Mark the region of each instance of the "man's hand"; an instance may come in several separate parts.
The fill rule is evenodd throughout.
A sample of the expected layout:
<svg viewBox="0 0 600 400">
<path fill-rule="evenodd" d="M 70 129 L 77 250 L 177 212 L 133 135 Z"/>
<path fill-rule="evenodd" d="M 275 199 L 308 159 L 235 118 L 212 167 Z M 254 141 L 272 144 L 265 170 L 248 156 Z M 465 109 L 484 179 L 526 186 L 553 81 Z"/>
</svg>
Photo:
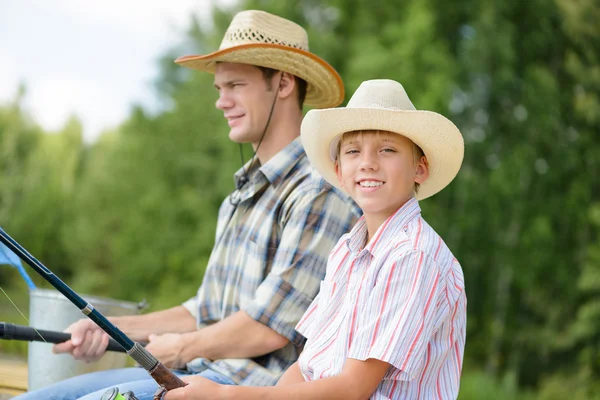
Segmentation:
<svg viewBox="0 0 600 400">
<path fill-rule="evenodd" d="M 53 352 L 57 354 L 64 353 L 70 353 L 75 359 L 90 362 L 100 359 L 105 352 L 109 342 L 109 336 L 96 324 L 91 320 L 86 318 L 78 321 L 68 327 L 65 331 L 71 333 L 71 339 L 65 342 L 53 346 Z"/>
<path fill-rule="evenodd" d="M 180 369 L 184 368 L 187 362 L 192 360 L 187 360 L 183 358 L 182 353 L 186 345 L 183 334 L 168 333 L 167 334 L 157 335 L 153 334 L 149 336 L 149 343 L 145 346 L 147 350 L 163 363 L 167 368 Z"/>
<path fill-rule="evenodd" d="M 182 380 L 188 384 L 184 387 L 175 389 L 168 391 L 164 397 L 164 400 L 197 400 L 208 399 L 212 400 L 222 398 L 220 393 L 224 386 L 207 379 L 200 376 L 192 376 L 190 377 L 183 377 Z"/>
<path fill-rule="evenodd" d="M 173 332 L 196 332 L 196 319 L 182 306 L 177 306 L 172 308 L 143 315 L 134 315 L 111 317 L 107 318 L 126 335 L 136 342 L 147 342 L 151 334 L 163 334 L 167 328 Z M 85 318 L 73 324 L 65 330 L 72 335 L 71 340 L 53 346 L 53 353 L 69 353 L 76 359 L 90 362 L 98 360 L 105 352 L 109 341 L 109 336 L 97 325 L 91 319 Z M 166 358 L 167 352 L 165 352 L 163 340 L 158 340 L 154 345 L 155 349 L 149 351 Z M 170 363 L 176 368 L 174 360 Z"/>
</svg>

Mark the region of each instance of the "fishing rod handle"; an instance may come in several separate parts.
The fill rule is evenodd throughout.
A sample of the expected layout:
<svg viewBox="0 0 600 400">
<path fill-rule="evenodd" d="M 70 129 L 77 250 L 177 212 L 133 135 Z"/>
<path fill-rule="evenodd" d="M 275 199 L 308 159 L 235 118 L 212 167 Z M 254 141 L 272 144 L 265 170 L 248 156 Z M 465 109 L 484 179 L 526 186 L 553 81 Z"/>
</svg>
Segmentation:
<svg viewBox="0 0 600 400">
<path fill-rule="evenodd" d="M 131 350 L 127 352 L 131 357 L 139 363 L 142 367 L 148 371 L 148 372 L 159 385 L 167 390 L 170 390 L 185 386 L 185 383 L 171 370 L 165 366 L 140 344 L 136 342 Z"/>
<path fill-rule="evenodd" d="M 11 339 L 16 340 L 33 341 L 53 343 L 61 343 L 71 339 L 71 334 L 69 333 L 36 329 L 31 327 L 15 325 L 8 323 L 0 323 L 0 328 L 1 328 L 3 324 L 3 329 L 0 329 L 1 334 L 3 332 L 0 338 L 11 340 Z M 118 342 L 111 338 L 106 351 L 123 352 L 127 352 Z"/>
</svg>

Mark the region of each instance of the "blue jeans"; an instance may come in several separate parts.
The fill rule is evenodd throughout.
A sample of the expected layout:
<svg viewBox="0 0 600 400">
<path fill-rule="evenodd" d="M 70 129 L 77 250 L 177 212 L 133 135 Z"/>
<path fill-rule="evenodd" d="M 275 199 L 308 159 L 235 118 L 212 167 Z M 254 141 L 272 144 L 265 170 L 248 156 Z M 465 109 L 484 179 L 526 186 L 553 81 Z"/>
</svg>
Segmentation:
<svg viewBox="0 0 600 400">
<path fill-rule="evenodd" d="M 113 387 L 118 387 L 121 394 L 131 390 L 139 400 L 152 400 L 154 394 L 158 388 L 157 384 L 143 368 L 125 368 L 96 372 L 77 376 L 13 398 L 15 400 L 100 400 L 101 396 L 109 389 Z M 199 375 L 221 384 L 233 385 L 235 384 L 231 379 L 217 372 L 208 369 L 197 375 Z M 190 373 L 178 371 L 177 376 L 190 376 Z"/>
</svg>

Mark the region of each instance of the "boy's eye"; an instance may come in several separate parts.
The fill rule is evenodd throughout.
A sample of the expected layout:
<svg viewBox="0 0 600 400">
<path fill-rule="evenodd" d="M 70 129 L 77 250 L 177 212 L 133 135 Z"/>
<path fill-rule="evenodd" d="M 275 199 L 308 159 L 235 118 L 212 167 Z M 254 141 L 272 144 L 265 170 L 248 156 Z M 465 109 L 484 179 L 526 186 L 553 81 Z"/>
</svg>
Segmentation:
<svg viewBox="0 0 600 400">
<path fill-rule="evenodd" d="M 382 151 L 385 152 L 396 152 L 396 150 L 392 148 L 383 148 Z"/>
<path fill-rule="evenodd" d="M 345 151 L 345 154 L 354 154 L 358 153 L 358 150 L 354 149 L 349 149 Z"/>
</svg>

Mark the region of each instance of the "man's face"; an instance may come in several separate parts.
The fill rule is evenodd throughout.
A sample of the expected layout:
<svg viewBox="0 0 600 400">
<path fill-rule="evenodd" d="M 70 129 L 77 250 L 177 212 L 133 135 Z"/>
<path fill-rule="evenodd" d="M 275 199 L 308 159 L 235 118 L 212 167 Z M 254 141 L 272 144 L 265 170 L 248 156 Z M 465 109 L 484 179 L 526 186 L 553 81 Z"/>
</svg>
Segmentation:
<svg viewBox="0 0 600 400">
<path fill-rule="evenodd" d="M 413 144 L 410 140 L 398 134 L 365 132 L 357 135 L 350 135 L 349 139 L 343 138 L 340 147 L 339 161 L 336 170 L 340 183 L 361 208 L 366 216 L 370 215 L 382 220 L 386 219 L 414 195 L 414 182 L 422 183 L 426 178 L 427 166 L 424 157 L 420 160 L 415 160 Z"/>
<path fill-rule="evenodd" d="M 227 63 L 219 63 L 216 68 L 214 83 L 219 95 L 216 105 L 218 109 L 222 110 L 230 128 L 229 138 L 233 141 L 239 143 L 252 143 L 255 148 L 260 140 L 266 125 L 270 109 L 274 99 L 276 92 L 270 89 L 265 80 L 262 72 L 258 67 L 245 64 Z"/>
</svg>

